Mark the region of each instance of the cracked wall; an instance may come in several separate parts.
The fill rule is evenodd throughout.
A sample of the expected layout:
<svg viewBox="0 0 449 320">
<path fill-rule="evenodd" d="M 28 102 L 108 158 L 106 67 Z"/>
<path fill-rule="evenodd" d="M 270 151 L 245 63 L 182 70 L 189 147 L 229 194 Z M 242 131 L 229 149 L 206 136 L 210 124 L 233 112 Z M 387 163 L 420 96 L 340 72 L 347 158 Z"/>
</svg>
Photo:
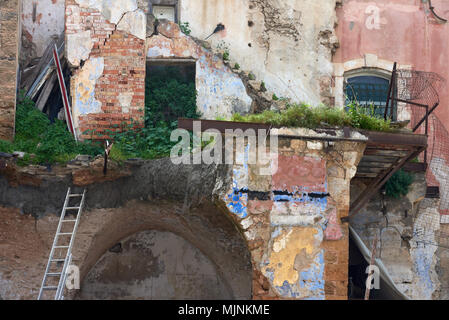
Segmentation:
<svg viewBox="0 0 449 320">
<path fill-rule="evenodd" d="M 226 33 L 211 37 L 210 41 L 214 49 L 222 51 L 224 46 L 229 49 L 231 65 L 238 63 L 243 70 L 254 73 L 257 79 L 264 82 L 268 90 L 275 93 L 279 97 L 288 97 L 297 102 L 308 102 L 316 105 L 321 102 L 332 103 L 331 88 L 333 69 L 331 61 L 332 53 L 339 44 L 334 31 L 334 24 L 336 23 L 335 0 L 314 1 L 242 0 L 185 0 L 180 3 L 180 17 L 182 22 L 189 22 L 192 30 L 192 35 L 200 39 L 204 39 L 211 34 L 218 23 L 223 23 L 226 27 Z"/>
<path fill-rule="evenodd" d="M 0 81 L 0 139 L 8 140 L 12 140 L 14 136 L 15 122 L 16 92 L 18 63 L 19 31 L 19 2 L 16 0 L 6 0 L 2 2 L 0 9 L 0 74 L 2 75 Z"/>
<path fill-rule="evenodd" d="M 379 235 L 378 253 L 377 257 L 383 261 L 398 289 L 411 298 L 417 300 L 431 300 L 440 299 L 446 296 L 447 280 L 439 273 L 441 262 L 446 269 L 447 262 L 440 261 L 441 252 L 436 245 L 440 229 L 445 226 L 440 225 L 439 199 L 431 199 L 425 198 L 427 186 L 424 173 L 415 173 L 413 183 L 410 187 L 407 195 L 398 199 L 384 197 L 379 193 L 371 200 L 361 213 L 353 218 L 352 225 L 365 243 L 367 247 L 371 249 L 375 234 Z M 353 197 L 362 187 L 359 181 L 353 185 Z M 381 209 L 383 200 L 386 209 Z"/>
<path fill-rule="evenodd" d="M 148 37 L 146 45 L 147 47 L 147 57 L 150 61 L 157 60 L 164 61 L 164 59 L 178 59 L 179 63 L 182 63 L 182 59 L 194 59 L 196 66 L 197 109 L 204 119 L 209 119 L 214 120 L 218 117 L 224 117 L 229 118 L 235 113 L 247 114 L 251 109 L 252 100 L 248 95 L 244 84 L 241 78 L 228 67 L 219 56 L 215 55 L 193 39 L 181 32 L 177 24 L 172 23 L 168 21 L 159 21 L 157 28 L 157 34 Z"/>
<path fill-rule="evenodd" d="M 72 108 L 75 120 L 75 126 L 79 137 L 84 138 L 98 137 L 104 134 L 106 130 L 115 130 L 125 123 L 129 124 L 133 122 L 135 126 L 143 125 L 145 85 L 145 50 L 146 16 L 136 0 L 105 1 L 66 0 L 66 52 L 69 63 L 75 69 L 71 81 Z"/>
</svg>

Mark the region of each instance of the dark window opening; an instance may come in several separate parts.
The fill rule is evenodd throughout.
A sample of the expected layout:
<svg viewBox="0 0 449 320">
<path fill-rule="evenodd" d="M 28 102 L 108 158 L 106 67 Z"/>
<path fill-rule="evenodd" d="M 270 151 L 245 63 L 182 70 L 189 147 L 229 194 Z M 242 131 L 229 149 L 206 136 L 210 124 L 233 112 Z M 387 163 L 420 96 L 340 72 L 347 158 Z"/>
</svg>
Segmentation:
<svg viewBox="0 0 449 320">
<path fill-rule="evenodd" d="M 166 19 L 179 24 L 178 4 L 178 0 L 150 0 L 149 5 L 149 12 L 153 14 L 157 19 Z"/>
<path fill-rule="evenodd" d="M 147 127 L 158 127 L 162 124 L 172 128 L 176 128 L 178 118 L 182 117 L 195 119 L 200 117 L 197 112 L 195 79 L 196 73 L 195 62 L 173 62 L 162 61 L 158 62 L 149 62 L 147 65 L 147 70 L 145 94 L 145 121 Z"/>
<path fill-rule="evenodd" d="M 380 77 L 372 76 L 357 76 L 347 79 L 345 87 L 346 105 L 352 102 L 357 102 L 367 113 L 374 113 L 374 116 L 383 117 L 385 113 L 386 103 L 389 87 L 389 80 Z M 393 107 L 393 120 L 397 120 L 397 109 L 395 105 Z"/>
</svg>

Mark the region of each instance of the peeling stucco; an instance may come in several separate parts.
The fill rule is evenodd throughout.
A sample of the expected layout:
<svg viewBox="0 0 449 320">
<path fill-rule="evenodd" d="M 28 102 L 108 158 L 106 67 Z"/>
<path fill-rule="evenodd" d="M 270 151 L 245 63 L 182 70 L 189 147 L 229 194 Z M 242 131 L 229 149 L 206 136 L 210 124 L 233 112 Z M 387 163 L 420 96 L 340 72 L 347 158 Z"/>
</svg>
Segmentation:
<svg viewBox="0 0 449 320">
<path fill-rule="evenodd" d="M 93 43 L 91 37 L 91 30 L 87 30 L 81 32 L 67 35 L 67 58 L 70 64 L 75 67 L 80 65 L 81 61 L 87 60 L 93 47 Z"/>
<path fill-rule="evenodd" d="M 204 119 L 215 119 L 218 117 L 224 117 L 228 118 L 234 113 L 239 113 L 244 114 L 249 112 L 252 104 L 252 99 L 248 96 L 245 86 L 239 76 L 232 72 L 232 70 L 224 64 L 223 60 L 197 43 L 190 37 L 182 33 L 177 25 L 165 20 L 159 21 L 158 30 L 159 34 L 152 36 L 147 39 L 147 57 L 151 59 L 167 59 L 171 58 L 182 59 L 192 59 L 196 60 L 196 78 L 197 100 L 197 108 Z"/>
<path fill-rule="evenodd" d="M 80 7 L 89 8 L 97 10 L 110 22 L 116 25 L 124 15 L 126 13 L 138 9 L 137 2 L 136 0 L 74 0 Z"/>
<path fill-rule="evenodd" d="M 104 68 L 104 57 L 90 58 L 73 78 L 72 83 L 74 91 L 72 94 L 73 100 L 73 113 L 75 121 L 75 127 L 79 127 L 79 116 L 91 113 L 97 113 L 101 112 L 101 102 L 96 99 L 95 94 L 96 81 L 102 76 Z"/>
<path fill-rule="evenodd" d="M 146 24 L 147 18 L 144 12 L 140 10 L 135 10 L 137 11 L 128 12 L 124 14 L 120 21 L 117 25 L 117 30 L 124 31 L 137 37 L 145 41 L 146 33 Z"/>
</svg>

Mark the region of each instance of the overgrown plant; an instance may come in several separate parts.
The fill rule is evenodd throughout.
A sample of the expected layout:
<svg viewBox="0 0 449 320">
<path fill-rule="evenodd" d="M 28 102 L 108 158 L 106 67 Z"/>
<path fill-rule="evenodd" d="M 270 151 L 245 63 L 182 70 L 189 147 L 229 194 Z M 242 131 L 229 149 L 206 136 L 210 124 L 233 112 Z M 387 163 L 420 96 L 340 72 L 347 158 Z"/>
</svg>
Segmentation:
<svg viewBox="0 0 449 320">
<path fill-rule="evenodd" d="M 361 129 L 376 131 L 391 131 L 390 126 L 390 122 L 367 113 L 361 108 L 354 104 L 350 105 L 348 112 L 341 108 L 337 108 L 325 106 L 312 107 L 306 104 L 287 104 L 287 109 L 281 112 L 269 110 L 258 114 L 252 114 L 244 116 L 235 113 L 232 117 L 232 121 L 263 123 L 269 124 L 274 127 L 302 127 L 311 129 L 321 127 L 351 127 Z"/>
<path fill-rule="evenodd" d="M 197 119 L 201 116 L 196 111 L 196 91 L 193 74 L 182 75 L 176 67 L 166 67 L 152 71 L 146 81 L 145 118 L 145 128 L 135 129 L 133 124 L 125 125 L 119 133 L 115 133 L 109 132 L 115 142 L 111 154 L 111 158 L 118 160 L 133 158 L 151 159 L 169 156 L 171 149 L 176 143 L 170 141 L 171 132 L 177 128 L 177 118 L 182 117 Z"/>
<path fill-rule="evenodd" d="M 31 164 L 42 164 L 46 165 L 58 162 L 64 163 L 74 158 L 79 154 L 83 154 L 95 156 L 102 153 L 102 146 L 98 143 L 94 143 L 90 141 L 76 143 L 71 133 L 68 130 L 65 122 L 57 120 L 52 124 L 45 114 L 35 108 L 34 103 L 31 99 L 22 96 L 19 100 L 16 109 L 16 129 L 14 142 L 8 142 L 0 140 L 0 151 L 7 152 L 21 151 L 26 153 L 25 157 L 18 163 L 24 165 Z"/>
<path fill-rule="evenodd" d="M 189 22 L 183 22 L 179 24 L 180 29 L 184 34 L 189 35 L 191 34 L 191 31 Z"/>
<path fill-rule="evenodd" d="M 414 179 L 413 175 L 401 169 L 392 176 L 385 185 L 385 189 L 386 195 L 392 198 L 399 198 L 408 194 L 410 185 L 413 183 Z"/>
</svg>

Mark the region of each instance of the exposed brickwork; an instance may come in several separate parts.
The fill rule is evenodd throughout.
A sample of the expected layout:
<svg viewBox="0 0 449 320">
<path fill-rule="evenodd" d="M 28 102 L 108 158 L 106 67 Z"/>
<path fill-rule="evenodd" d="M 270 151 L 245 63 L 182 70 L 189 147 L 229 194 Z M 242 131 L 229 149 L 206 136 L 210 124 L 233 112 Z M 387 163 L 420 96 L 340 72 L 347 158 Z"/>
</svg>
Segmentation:
<svg viewBox="0 0 449 320">
<path fill-rule="evenodd" d="M 95 99 L 101 104 L 101 112 L 96 112 L 80 115 L 78 131 L 82 139 L 102 139 L 107 138 L 106 130 L 119 130 L 122 125 L 133 122 L 137 126 L 142 126 L 144 117 L 145 85 L 145 41 L 125 32 L 116 30 L 116 25 L 108 22 L 96 9 L 78 7 L 74 0 L 66 0 L 66 34 L 72 34 L 90 30 L 93 46 L 88 59 L 102 57 L 104 61 L 104 67 L 102 75 L 97 81 L 93 90 Z M 125 109 L 119 98 L 121 94 L 126 94 L 131 96 L 129 104 Z M 74 78 L 81 72 L 82 67 L 75 72 L 71 85 L 72 99 L 78 99 L 73 96 L 75 82 Z M 79 13 L 72 14 L 79 9 Z"/>
<path fill-rule="evenodd" d="M 19 8 L 17 0 L 5 0 L 1 2 L 0 9 L 0 95 L 0 139 L 12 140 L 14 136 L 15 119 L 17 64 L 18 37 L 19 33 L 19 27 L 18 16 Z"/>
</svg>

